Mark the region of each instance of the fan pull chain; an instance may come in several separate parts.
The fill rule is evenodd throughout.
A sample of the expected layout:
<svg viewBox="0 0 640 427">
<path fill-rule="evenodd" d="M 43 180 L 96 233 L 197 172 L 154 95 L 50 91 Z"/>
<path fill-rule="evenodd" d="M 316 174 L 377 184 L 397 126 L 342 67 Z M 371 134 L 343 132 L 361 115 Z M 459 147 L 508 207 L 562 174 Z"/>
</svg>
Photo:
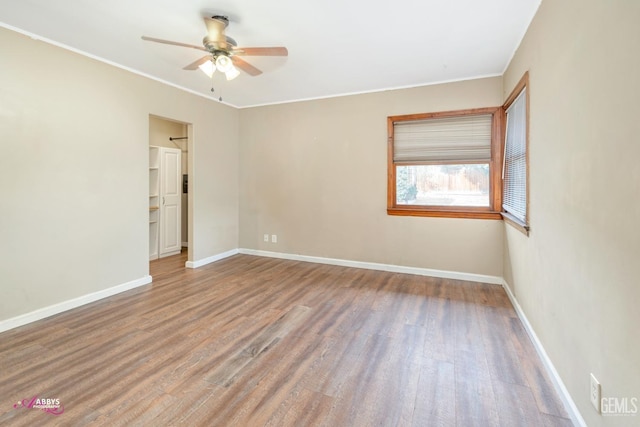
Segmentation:
<svg viewBox="0 0 640 427">
<path fill-rule="evenodd" d="M 222 96 L 218 96 L 220 97 L 218 99 L 220 103 L 221 102 L 223 101 Z M 215 91 L 214 87 L 212 87 L 211 90 L 212 93 L 216 92 Z"/>
<path fill-rule="evenodd" d="M 215 93 L 216 90 L 215 89 L 213 86 L 213 73 L 211 76 L 211 93 Z M 219 98 L 218 96 L 218 101 L 221 102 L 222 102 L 222 94 L 221 92 Z"/>
</svg>

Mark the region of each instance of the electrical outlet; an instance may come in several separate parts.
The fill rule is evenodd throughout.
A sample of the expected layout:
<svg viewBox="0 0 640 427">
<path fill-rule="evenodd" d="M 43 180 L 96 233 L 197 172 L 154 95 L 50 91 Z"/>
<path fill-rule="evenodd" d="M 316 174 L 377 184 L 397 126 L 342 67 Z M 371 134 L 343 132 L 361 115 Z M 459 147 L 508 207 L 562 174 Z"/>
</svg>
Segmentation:
<svg viewBox="0 0 640 427">
<path fill-rule="evenodd" d="M 277 235 L 273 234 L 275 235 L 271 235 L 271 242 L 273 243 L 277 243 Z"/>
<path fill-rule="evenodd" d="M 602 412 L 601 411 L 600 405 L 601 399 L 601 385 L 592 373 L 590 375 L 590 400 L 592 404 L 598 413 Z"/>
<path fill-rule="evenodd" d="M 269 234 L 264 234 L 263 238 L 264 242 L 269 242 Z"/>
</svg>

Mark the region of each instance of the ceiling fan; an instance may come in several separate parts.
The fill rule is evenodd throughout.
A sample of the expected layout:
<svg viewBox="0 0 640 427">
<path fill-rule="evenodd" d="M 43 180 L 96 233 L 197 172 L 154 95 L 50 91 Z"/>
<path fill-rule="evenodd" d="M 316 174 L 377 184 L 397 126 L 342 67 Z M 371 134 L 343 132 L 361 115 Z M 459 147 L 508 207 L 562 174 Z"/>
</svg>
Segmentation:
<svg viewBox="0 0 640 427">
<path fill-rule="evenodd" d="M 225 30 L 229 23 L 228 16 L 215 15 L 210 18 L 205 16 L 204 20 L 208 33 L 203 40 L 203 46 L 199 46 L 142 36 L 143 40 L 195 49 L 207 52 L 208 54 L 183 68 L 187 70 L 194 70 L 199 68 L 210 77 L 217 70 L 225 74 L 228 81 L 240 75 L 239 69 L 252 76 L 261 75 L 262 71 L 245 61 L 239 56 L 288 56 L 288 51 L 286 47 L 238 47 L 234 39 L 225 35 Z"/>
</svg>

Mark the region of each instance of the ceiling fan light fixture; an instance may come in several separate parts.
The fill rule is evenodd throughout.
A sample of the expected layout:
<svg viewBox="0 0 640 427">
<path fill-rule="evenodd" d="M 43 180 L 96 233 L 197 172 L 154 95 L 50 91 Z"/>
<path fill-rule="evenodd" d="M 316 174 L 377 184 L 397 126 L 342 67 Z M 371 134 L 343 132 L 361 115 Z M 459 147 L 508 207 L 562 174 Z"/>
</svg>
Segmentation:
<svg viewBox="0 0 640 427">
<path fill-rule="evenodd" d="M 197 67 L 201 70 L 211 79 L 213 75 L 216 69 L 216 68 L 213 63 L 212 60 L 208 60 Z"/>
<path fill-rule="evenodd" d="M 247 47 L 237 48 L 237 42 L 224 33 L 229 23 L 228 17 L 220 15 L 215 15 L 211 17 L 204 17 L 204 22 L 207 29 L 207 33 L 202 42 L 202 46 L 144 36 L 142 36 L 142 40 L 158 43 L 184 47 L 206 52 L 206 55 L 184 67 L 183 70 L 191 70 L 200 69 L 211 79 L 216 69 L 226 75 L 227 80 L 235 79 L 240 74 L 239 70 L 244 72 L 251 76 L 258 76 L 263 72 L 241 58 L 244 56 L 288 56 L 288 49 L 282 46 L 266 47 Z"/>
<path fill-rule="evenodd" d="M 232 65 L 229 69 L 229 70 L 225 72 L 226 78 L 229 81 L 234 79 L 239 76 L 240 72 Z"/>
<path fill-rule="evenodd" d="M 216 57 L 215 64 L 218 71 L 225 73 L 233 67 L 232 61 L 231 60 L 228 56 L 224 55 L 220 55 Z"/>
</svg>

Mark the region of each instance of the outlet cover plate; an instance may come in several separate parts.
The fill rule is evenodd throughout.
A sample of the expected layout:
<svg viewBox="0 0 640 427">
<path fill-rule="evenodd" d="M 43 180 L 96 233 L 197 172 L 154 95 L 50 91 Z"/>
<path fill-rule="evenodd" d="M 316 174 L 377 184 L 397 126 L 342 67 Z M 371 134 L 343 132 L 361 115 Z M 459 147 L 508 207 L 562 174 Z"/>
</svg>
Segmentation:
<svg viewBox="0 0 640 427">
<path fill-rule="evenodd" d="M 592 373 L 590 375 L 590 400 L 592 404 L 599 414 L 601 410 L 600 406 L 601 398 L 601 385 Z"/>
</svg>

